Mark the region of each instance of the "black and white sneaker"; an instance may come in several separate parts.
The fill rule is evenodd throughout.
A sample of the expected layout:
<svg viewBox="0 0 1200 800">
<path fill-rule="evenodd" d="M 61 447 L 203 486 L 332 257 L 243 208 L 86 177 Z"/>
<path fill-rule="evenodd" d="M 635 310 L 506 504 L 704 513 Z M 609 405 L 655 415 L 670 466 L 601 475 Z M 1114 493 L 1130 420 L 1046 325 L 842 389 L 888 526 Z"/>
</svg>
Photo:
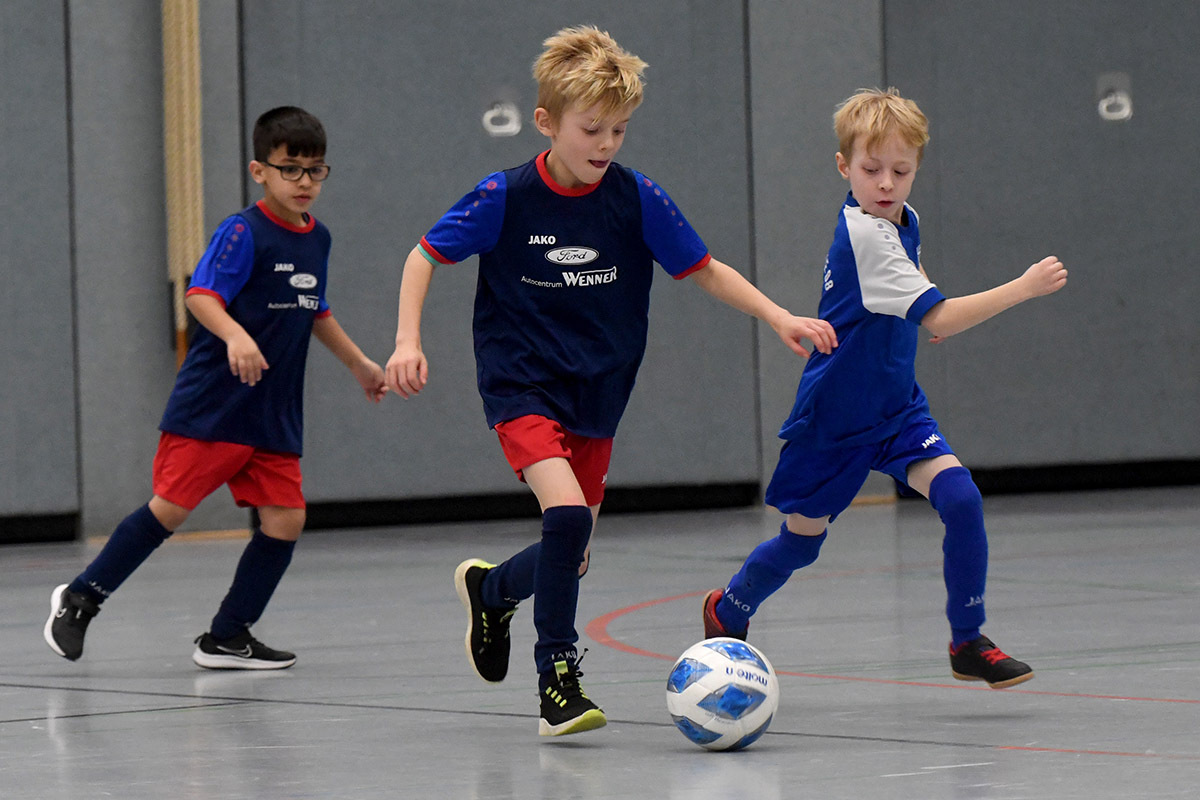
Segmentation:
<svg viewBox="0 0 1200 800">
<path fill-rule="evenodd" d="M 465 647 L 473 669 L 483 680 L 494 683 L 503 681 L 506 676 L 509 664 L 511 644 L 510 635 L 510 621 L 516 609 L 492 609 L 484 606 L 480 592 L 480 587 L 485 574 L 495 566 L 480 559 L 467 559 L 457 566 L 454 577 L 456 591 L 469 616 L 465 639 Z"/>
<path fill-rule="evenodd" d="M 578 733 L 603 727 L 607 721 L 604 713 L 583 691 L 578 679 L 582 674 L 574 663 L 566 659 L 554 663 L 554 674 L 540 682 L 544 684 L 541 691 L 539 736 L 555 736 Z"/>
<path fill-rule="evenodd" d="M 69 660 L 77 660 L 82 654 L 86 630 L 90 621 L 100 612 L 100 606 L 86 595 L 68 591 L 68 583 L 57 586 L 52 592 L 50 614 L 44 626 L 44 638 L 48 645 L 59 655 Z"/>
<path fill-rule="evenodd" d="M 205 633 L 195 639 L 196 647 L 192 657 L 195 664 L 203 668 L 212 669 L 274 670 L 288 668 L 295 663 L 296 657 L 294 653 L 276 650 L 256 640 L 247 629 L 233 638 L 218 641 L 209 633 Z"/>
</svg>

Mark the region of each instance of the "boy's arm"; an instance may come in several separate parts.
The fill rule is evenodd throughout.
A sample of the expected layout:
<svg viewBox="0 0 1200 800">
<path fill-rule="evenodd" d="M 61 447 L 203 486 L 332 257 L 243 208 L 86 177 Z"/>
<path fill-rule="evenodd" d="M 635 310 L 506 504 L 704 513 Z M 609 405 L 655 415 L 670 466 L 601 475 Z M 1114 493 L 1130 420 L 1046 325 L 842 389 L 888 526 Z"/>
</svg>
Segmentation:
<svg viewBox="0 0 1200 800">
<path fill-rule="evenodd" d="M 1024 301 L 1056 292 L 1067 283 L 1067 270 L 1055 256 L 1048 256 L 1030 267 L 1019 278 L 980 293 L 947 299 L 934 306 L 921 318 L 921 325 L 935 335 L 939 340 L 962 332 Z"/>
<path fill-rule="evenodd" d="M 421 253 L 419 248 L 414 247 L 405 261 L 399 295 L 398 318 L 395 349 L 386 366 L 386 385 L 406 399 L 421 391 L 428 379 L 428 364 L 421 347 L 420 328 L 422 309 L 433 275 L 434 267 Z"/>
<path fill-rule="evenodd" d="M 314 320 L 313 335 L 350 370 L 362 387 L 368 400 L 378 403 L 387 392 L 382 369 L 378 364 L 368 358 L 353 341 L 330 313 Z"/>
<path fill-rule="evenodd" d="M 828 355 L 837 345 L 836 334 L 831 325 L 823 320 L 795 316 L 772 301 L 733 268 L 714 258 L 704 267 L 689 276 L 703 289 L 717 299 L 741 311 L 768 323 L 787 346 L 806 359 L 810 352 L 799 343 L 804 339 L 810 340 L 818 351 Z"/>
<path fill-rule="evenodd" d="M 185 304 L 198 323 L 226 343 L 228 360 L 231 373 L 239 377 L 242 383 L 253 386 L 261 379 L 263 370 L 270 368 L 257 344 L 239 323 L 230 316 L 219 298 L 206 292 L 194 292 L 186 296 Z"/>
</svg>

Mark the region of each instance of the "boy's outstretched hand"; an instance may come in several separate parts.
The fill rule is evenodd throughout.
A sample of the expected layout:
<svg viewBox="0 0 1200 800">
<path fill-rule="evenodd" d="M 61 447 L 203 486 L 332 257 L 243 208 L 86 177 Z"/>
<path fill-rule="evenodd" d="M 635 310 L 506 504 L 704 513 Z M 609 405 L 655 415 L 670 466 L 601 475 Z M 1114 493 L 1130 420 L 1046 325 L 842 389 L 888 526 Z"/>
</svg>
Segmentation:
<svg viewBox="0 0 1200 800">
<path fill-rule="evenodd" d="M 792 351 L 804 358 L 810 357 L 810 351 L 802 346 L 801 341 L 805 339 L 811 341 L 816 350 L 828 356 L 838 345 L 836 334 L 832 326 L 826 320 L 795 316 L 788 313 L 774 328 L 781 339 Z"/>
<path fill-rule="evenodd" d="M 379 403 L 388 390 L 385 380 L 384 370 L 376 363 L 368 358 L 352 367 L 352 372 L 363 389 L 368 400 L 375 403 Z"/>
<path fill-rule="evenodd" d="M 1021 279 L 1025 289 L 1029 294 L 1030 299 L 1050 294 L 1064 287 L 1067 281 L 1068 272 L 1060 260 L 1055 256 L 1047 256 L 1027 269 Z"/>
</svg>

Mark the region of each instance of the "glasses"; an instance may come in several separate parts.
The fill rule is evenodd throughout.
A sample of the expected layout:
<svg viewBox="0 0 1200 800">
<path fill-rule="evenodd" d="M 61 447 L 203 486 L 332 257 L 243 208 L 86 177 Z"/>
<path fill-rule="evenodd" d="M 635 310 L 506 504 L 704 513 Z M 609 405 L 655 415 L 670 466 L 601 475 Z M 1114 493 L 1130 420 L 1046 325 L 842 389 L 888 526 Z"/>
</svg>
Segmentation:
<svg viewBox="0 0 1200 800">
<path fill-rule="evenodd" d="M 279 165 L 264 161 L 264 165 L 277 169 L 284 180 L 292 182 L 299 181 L 306 172 L 314 182 L 321 182 L 327 179 L 331 169 L 330 165 L 324 164 L 308 167 L 304 167 L 297 165 Z"/>
</svg>

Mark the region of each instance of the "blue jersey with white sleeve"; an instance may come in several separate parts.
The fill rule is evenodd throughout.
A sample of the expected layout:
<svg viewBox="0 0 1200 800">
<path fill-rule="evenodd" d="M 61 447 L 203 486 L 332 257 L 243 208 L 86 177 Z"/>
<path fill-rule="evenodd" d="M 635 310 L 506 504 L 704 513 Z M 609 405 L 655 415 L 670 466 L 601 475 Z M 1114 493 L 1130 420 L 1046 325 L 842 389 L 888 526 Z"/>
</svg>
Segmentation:
<svg viewBox="0 0 1200 800">
<path fill-rule="evenodd" d="M 813 353 L 801 377 L 793 410 L 781 428 L 780 437 L 819 449 L 875 443 L 891 437 L 918 415 L 929 415 L 928 403 L 915 377 L 915 359 L 921 319 L 932 307 L 946 298 L 920 270 L 919 215 L 906 203 L 900 225 L 865 213 L 850 194 L 841 211 L 825 266 L 819 316 L 833 325 L 840 345 L 830 354 Z"/>
<path fill-rule="evenodd" d="M 655 260 L 676 279 L 708 265 L 709 251 L 664 190 L 644 175 L 614 162 L 598 183 L 573 189 L 559 186 L 548 173 L 544 153 L 521 166 L 489 175 L 442 217 L 420 242 L 420 250 L 432 264 L 454 264 L 478 253 L 479 263 L 473 325 L 478 384 L 489 426 L 529 414 L 547 416 L 577 435 L 611 439 L 629 399 L 646 346 L 650 292 Z"/>
<path fill-rule="evenodd" d="M 309 215 L 307 226 L 297 227 L 273 215 L 261 201 L 221 222 L 192 276 L 188 294 L 202 293 L 214 296 L 255 341 L 269 366 L 254 387 L 244 384 L 230 370 L 225 342 L 198 325 L 160 424 L 161 430 L 195 439 L 243 444 L 270 451 L 300 454 L 302 450 L 303 389 L 307 352 L 314 320 L 330 314 L 324 295 L 331 238 L 328 229 Z"/>
</svg>

